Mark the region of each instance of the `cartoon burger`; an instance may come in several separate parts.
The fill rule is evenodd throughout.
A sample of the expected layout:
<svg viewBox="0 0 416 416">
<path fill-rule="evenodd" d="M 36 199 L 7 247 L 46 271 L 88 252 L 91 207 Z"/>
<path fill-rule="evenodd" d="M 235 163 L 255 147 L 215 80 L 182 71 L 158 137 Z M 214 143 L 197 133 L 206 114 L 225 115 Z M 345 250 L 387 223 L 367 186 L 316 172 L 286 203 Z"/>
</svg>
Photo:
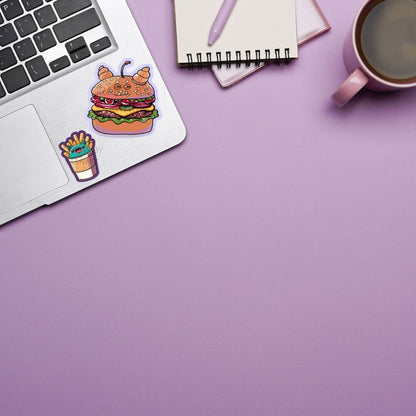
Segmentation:
<svg viewBox="0 0 416 416">
<path fill-rule="evenodd" d="M 99 81 L 92 90 L 92 96 L 91 100 L 93 105 L 88 115 L 92 120 L 94 129 L 102 133 L 117 135 L 133 135 L 147 133 L 151 131 L 153 126 L 153 119 L 158 118 L 158 112 L 153 105 L 155 101 L 155 92 L 152 86 L 148 81 L 150 77 L 150 67 L 142 67 L 137 73 L 132 76 L 124 75 L 124 68 L 132 62 L 126 61 L 122 67 L 120 76 L 114 76 L 112 72 L 104 66 L 100 66 L 98 73 Z"/>
</svg>

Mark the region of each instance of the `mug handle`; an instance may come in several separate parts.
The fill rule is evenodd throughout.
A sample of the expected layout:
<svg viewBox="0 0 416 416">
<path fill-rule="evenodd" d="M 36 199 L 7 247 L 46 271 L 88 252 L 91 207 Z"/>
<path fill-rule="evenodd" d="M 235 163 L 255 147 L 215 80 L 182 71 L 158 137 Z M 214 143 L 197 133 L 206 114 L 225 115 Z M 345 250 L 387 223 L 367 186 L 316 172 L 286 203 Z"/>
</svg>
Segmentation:
<svg viewBox="0 0 416 416">
<path fill-rule="evenodd" d="M 338 89 L 332 96 L 332 98 L 338 106 L 342 107 L 350 101 L 369 81 L 369 79 L 358 67 L 346 80 Z"/>
</svg>

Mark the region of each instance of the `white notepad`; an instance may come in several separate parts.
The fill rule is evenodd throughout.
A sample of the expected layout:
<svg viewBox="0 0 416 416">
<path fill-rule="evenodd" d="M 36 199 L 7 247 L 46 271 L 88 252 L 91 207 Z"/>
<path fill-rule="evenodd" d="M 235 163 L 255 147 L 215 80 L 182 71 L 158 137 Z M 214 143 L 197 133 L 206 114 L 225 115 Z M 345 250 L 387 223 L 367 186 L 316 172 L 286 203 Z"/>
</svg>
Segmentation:
<svg viewBox="0 0 416 416">
<path fill-rule="evenodd" d="M 329 30 L 331 27 L 323 12 L 315 0 L 296 0 L 297 26 L 298 45 L 300 46 L 319 35 Z M 244 65 L 239 66 L 235 65 L 228 66 L 223 64 L 221 67 L 215 66 L 211 67 L 213 72 L 222 87 L 228 87 L 238 82 L 249 75 L 264 67 L 264 62 L 258 65 L 252 64 L 248 66 Z"/>
<path fill-rule="evenodd" d="M 280 59 L 292 59 L 298 57 L 295 0 L 238 0 L 219 38 L 212 46 L 208 46 L 208 38 L 210 29 L 224 0 L 174 0 L 175 10 L 177 41 L 177 59 L 179 65 L 193 65 L 223 62 L 257 62 Z"/>
</svg>

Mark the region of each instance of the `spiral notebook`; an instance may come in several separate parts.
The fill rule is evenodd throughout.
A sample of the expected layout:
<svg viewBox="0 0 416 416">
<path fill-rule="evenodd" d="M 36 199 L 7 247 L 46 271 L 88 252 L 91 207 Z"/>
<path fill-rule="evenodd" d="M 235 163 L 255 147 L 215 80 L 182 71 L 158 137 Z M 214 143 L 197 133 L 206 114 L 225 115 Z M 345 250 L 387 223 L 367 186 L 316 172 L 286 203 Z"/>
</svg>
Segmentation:
<svg viewBox="0 0 416 416">
<path fill-rule="evenodd" d="M 177 41 L 177 56 L 178 64 L 186 66 L 215 64 L 227 62 L 265 62 L 286 59 L 294 59 L 298 57 L 295 0 L 238 0 L 227 22 L 221 35 L 213 46 L 208 46 L 208 37 L 211 26 L 224 0 L 174 0 Z"/>
<path fill-rule="evenodd" d="M 297 29 L 298 45 L 301 46 L 308 41 L 329 30 L 331 27 L 326 17 L 316 1 L 317 0 L 296 0 Z M 253 64 L 247 65 L 232 65 L 212 66 L 212 70 L 221 86 L 225 88 L 231 86 L 265 66 L 264 62 L 257 65 Z"/>
</svg>

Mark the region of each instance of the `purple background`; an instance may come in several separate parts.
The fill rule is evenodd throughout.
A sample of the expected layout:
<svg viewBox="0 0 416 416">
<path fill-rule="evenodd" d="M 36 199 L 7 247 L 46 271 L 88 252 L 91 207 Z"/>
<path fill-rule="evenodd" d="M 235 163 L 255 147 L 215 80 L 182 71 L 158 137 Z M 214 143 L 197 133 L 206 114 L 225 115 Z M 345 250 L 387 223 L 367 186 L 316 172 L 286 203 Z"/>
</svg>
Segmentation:
<svg viewBox="0 0 416 416">
<path fill-rule="evenodd" d="M 51 207 L 42 209 L 0 228 L 0 416 L 231 416 L 316 416 L 414 416 L 416 412 L 416 280 L 416 138 L 416 91 L 386 95 L 364 92 L 346 109 L 335 108 L 328 97 L 346 76 L 341 53 L 343 39 L 362 0 L 339 1 L 319 0 L 334 29 L 300 49 L 300 60 L 287 68 L 268 68 L 228 90 L 222 90 L 209 70 L 190 72 L 176 68 L 172 3 L 166 0 L 130 1 L 135 15 L 188 128 L 188 138 L 181 146 Z"/>
</svg>

